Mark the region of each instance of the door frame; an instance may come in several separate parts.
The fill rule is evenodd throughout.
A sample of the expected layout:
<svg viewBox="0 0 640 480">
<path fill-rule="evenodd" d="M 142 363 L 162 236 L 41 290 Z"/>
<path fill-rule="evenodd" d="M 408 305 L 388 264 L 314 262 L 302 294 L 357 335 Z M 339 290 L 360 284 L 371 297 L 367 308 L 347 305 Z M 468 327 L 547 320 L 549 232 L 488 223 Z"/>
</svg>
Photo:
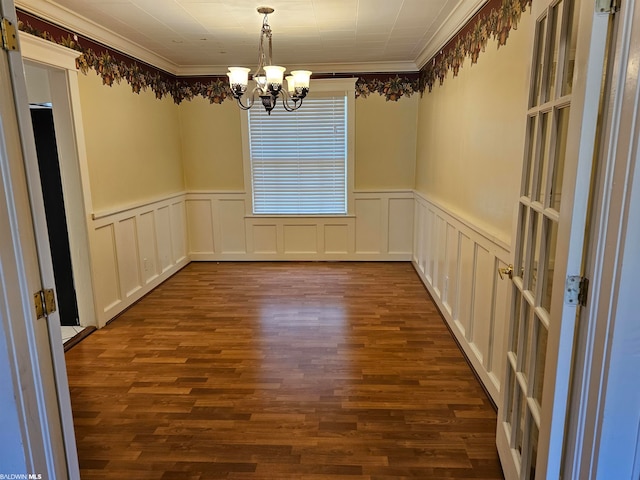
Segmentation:
<svg viewBox="0 0 640 480">
<path fill-rule="evenodd" d="M 79 52 L 31 35 L 19 32 L 21 51 L 24 61 L 47 70 L 53 110 L 55 132 L 59 155 L 60 170 L 68 231 L 74 282 L 76 286 L 79 319 L 81 326 L 93 326 L 98 327 L 90 251 L 89 227 L 91 220 L 90 214 L 92 207 L 88 166 L 79 94 L 78 73 L 75 61 Z M 36 234 L 37 238 L 46 233 L 39 221 L 36 225 Z M 30 188 L 41 188 L 35 183 L 29 178 Z"/>
<path fill-rule="evenodd" d="M 609 54 L 613 59 L 612 66 L 607 74 L 606 103 L 603 116 L 605 127 L 596 174 L 598 181 L 595 187 L 594 205 L 586 270 L 591 286 L 579 333 L 572 391 L 571 414 L 564 472 L 565 478 L 640 478 L 640 386 L 639 382 L 631 381 L 640 369 L 640 326 L 638 322 L 637 273 L 640 269 L 640 184 L 640 124 L 637 119 L 640 108 L 640 83 L 637 66 L 640 59 L 640 4 L 639 0 L 627 0 L 620 5 L 614 39 Z"/>
<path fill-rule="evenodd" d="M 22 60 L 47 68 L 59 159 L 74 281 L 76 286 L 78 313 L 82 326 L 97 326 L 90 251 L 89 226 L 91 206 L 88 170 L 79 95 L 78 75 L 75 60 L 79 54 L 75 51 L 27 34 L 18 34 Z M 55 285 L 43 198 L 41 192 L 40 176 L 29 108 L 18 109 L 17 114 L 20 128 L 30 141 L 23 140 L 25 173 L 31 204 L 32 218 L 42 280 L 44 285 Z M 74 426 L 60 323 L 59 312 L 55 312 L 48 321 L 54 379 L 59 402 L 59 410 L 68 470 L 70 478 L 74 478 L 79 472 Z M 19 97 L 24 98 L 28 106 L 26 84 L 23 77 L 21 82 L 16 82 Z"/>
</svg>

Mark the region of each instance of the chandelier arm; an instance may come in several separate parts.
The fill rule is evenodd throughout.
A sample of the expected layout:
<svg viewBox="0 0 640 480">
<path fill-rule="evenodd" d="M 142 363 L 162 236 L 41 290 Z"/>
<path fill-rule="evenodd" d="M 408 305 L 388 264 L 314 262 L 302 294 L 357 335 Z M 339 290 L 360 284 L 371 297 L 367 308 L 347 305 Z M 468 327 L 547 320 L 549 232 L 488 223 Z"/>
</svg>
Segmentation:
<svg viewBox="0 0 640 480">
<path fill-rule="evenodd" d="M 248 100 L 248 102 L 246 106 L 242 103 L 241 97 L 236 97 L 237 102 L 239 107 L 243 110 L 248 110 L 253 107 L 253 106 L 255 102 L 255 92 L 257 88 L 254 88 L 253 92 L 252 90 L 251 96 Z"/>
<path fill-rule="evenodd" d="M 298 109 L 299 109 L 302 104 L 302 100 L 300 98 L 300 102 L 298 105 L 298 100 L 292 98 L 287 94 L 283 92 L 285 91 L 281 91 L 282 97 L 282 103 L 285 110 L 289 112 L 292 112 Z M 292 108 L 289 103 L 289 99 L 293 100 L 294 104 Z"/>
</svg>

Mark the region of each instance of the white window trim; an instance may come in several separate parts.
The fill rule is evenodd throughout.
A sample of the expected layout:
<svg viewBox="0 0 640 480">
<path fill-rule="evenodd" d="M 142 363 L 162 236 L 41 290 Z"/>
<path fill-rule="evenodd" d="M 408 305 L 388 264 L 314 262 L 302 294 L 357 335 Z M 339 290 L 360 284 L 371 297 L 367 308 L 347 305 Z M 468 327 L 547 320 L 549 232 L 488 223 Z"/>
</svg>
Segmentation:
<svg viewBox="0 0 640 480">
<path fill-rule="evenodd" d="M 298 218 L 311 217 L 315 218 L 320 217 L 328 218 L 335 217 L 345 218 L 354 215 L 354 185 L 355 163 L 355 85 L 357 78 L 341 78 L 339 79 L 312 79 L 310 85 L 310 96 L 320 93 L 329 95 L 333 93 L 338 95 L 346 94 L 347 100 L 346 118 L 347 132 L 347 165 L 346 169 L 347 205 L 347 212 L 344 216 L 340 214 L 332 215 L 323 214 L 315 215 L 299 215 L 253 214 L 253 202 L 251 168 L 248 122 L 248 111 L 241 110 L 241 124 L 245 197 L 245 217 L 257 217 L 261 218 L 278 217 L 293 217 Z M 275 108 L 283 108 L 280 101 Z M 257 101 L 255 108 L 262 108 Z M 300 108 L 304 108 L 304 103 Z"/>
</svg>

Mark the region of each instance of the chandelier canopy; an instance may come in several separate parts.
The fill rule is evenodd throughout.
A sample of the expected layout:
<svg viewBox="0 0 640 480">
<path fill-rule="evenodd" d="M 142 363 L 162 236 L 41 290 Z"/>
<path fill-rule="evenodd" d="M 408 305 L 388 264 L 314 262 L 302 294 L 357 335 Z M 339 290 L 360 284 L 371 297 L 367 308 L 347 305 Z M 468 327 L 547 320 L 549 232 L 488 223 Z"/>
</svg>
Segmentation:
<svg viewBox="0 0 640 480">
<path fill-rule="evenodd" d="M 256 93 L 258 95 L 266 111 L 270 114 L 276 104 L 278 97 L 281 97 L 283 106 L 287 111 L 297 110 L 301 105 L 309 90 L 310 77 L 312 72 L 305 70 L 292 71 L 286 78 L 288 88 L 282 89 L 285 67 L 272 65 L 272 33 L 267 16 L 275 11 L 270 7 L 258 7 L 257 12 L 264 15 L 260 36 L 259 47 L 258 66 L 251 79 L 257 84 L 252 90 L 250 99 L 246 105 L 242 103 L 242 98 L 248 87 L 249 68 L 239 67 L 229 67 L 228 75 L 232 94 L 241 109 L 248 110 L 254 105 Z M 268 42 L 265 51 L 265 38 Z"/>
</svg>

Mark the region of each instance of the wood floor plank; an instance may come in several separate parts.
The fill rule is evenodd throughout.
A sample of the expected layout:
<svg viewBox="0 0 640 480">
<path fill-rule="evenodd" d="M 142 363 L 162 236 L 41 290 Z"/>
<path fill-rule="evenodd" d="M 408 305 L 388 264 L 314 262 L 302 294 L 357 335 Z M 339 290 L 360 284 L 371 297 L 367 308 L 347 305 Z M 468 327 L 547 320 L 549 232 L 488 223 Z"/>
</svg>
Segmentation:
<svg viewBox="0 0 640 480">
<path fill-rule="evenodd" d="M 191 263 L 103 329 L 92 334 L 66 353 L 67 365 L 82 479 L 204 480 L 222 478 L 235 480 L 340 479 L 358 480 L 441 479 L 503 480 L 495 445 L 495 413 L 410 263 L 206 263 Z"/>
</svg>

